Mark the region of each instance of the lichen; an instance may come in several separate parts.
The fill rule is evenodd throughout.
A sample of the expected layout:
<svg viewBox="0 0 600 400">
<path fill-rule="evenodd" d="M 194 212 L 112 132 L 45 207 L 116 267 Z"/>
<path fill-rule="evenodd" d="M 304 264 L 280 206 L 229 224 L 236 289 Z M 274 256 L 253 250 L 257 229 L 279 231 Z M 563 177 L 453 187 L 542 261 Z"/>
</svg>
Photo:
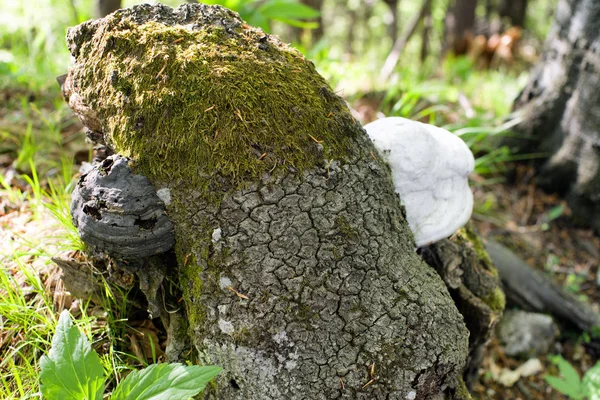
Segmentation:
<svg viewBox="0 0 600 400">
<path fill-rule="evenodd" d="M 135 160 L 135 170 L 145 175 L 154 183 L 176 182 L 200 189 L 205 194 L 235 187 L 268 171 L 285 171 L 290 167 L 300 170 L 311 167 L 324 158 L 342 158 L 350 148 L 347 136 L 357 130 L 347 128 L 355 123 L 344 102 L 332 92 L 325 80 L 315 70 L 314 65 L 294 49 L 261 31 L 241 23 L 230 29 L 221 26 L 209 25 L 189 27 L 149 21 L 140 25 L 124 13 L 116 13 L 107 17 L 79 47 L 75 67 L 70 71 L 85 102 L 97 112 L 102 123 L 105 141 L 119 153 Z"/>
</svg>

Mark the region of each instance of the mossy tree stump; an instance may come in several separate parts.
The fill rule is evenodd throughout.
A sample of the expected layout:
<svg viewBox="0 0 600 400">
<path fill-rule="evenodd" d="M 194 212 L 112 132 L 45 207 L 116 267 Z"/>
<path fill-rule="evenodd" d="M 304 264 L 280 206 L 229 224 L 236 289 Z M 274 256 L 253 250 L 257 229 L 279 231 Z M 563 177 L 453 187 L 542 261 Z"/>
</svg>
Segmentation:
<svg viewBox="0 0 600 400">
<path fill-rule="evenodd" d="M 94 137 L 116 153 L 108 164 L 123 167 L 123 156 L 133 174 L 146 176 L 163 203 L 174 230 L 176 265 L 170 270 L 152 267 L 173 277 L 182 292 L 187 328 L 179 318 L 168 330 L 190 338 L 199 360 L 225 368 L 205 398 L 257 400 L 262 399 L 397 399 L 466 398 L 460 381 L 468 351 L 468 331 L 441 278 L 414 252 L 414 242 L 390 177 L 389 170 L 343 102 L 303 56 L 274 37 L 244 24 L 235 13 L 219 7 L 194 4 L 171 9 L 165 6 L 137 6 L 73 28 L 68 32 L 68 45 L 74 60 L 63 88 L 70 104 Z M 115 220 L 129 192 L 111 182 L 111 191 L 91 190 L 84 201 L 74 202 L 74 213 L 100 224 L 112 222 L 120 233 L 145 235 L 154 231 L 158 213 L 130 206 L 133 217 Z M 136 272 L 142 282 L 146 264 L 123 253 L 109 232 L 106 242 L 94 242 L 89 249 L 138 266 Z M 100 164 L 80 181 L 76 196 L 94 182 L 109 181 L 113 172 Z M 149 304 L 158 305 L 155 290 L 145 290 Z M 193 357 L 183 351 L 178 357 Z"/>
</svg>

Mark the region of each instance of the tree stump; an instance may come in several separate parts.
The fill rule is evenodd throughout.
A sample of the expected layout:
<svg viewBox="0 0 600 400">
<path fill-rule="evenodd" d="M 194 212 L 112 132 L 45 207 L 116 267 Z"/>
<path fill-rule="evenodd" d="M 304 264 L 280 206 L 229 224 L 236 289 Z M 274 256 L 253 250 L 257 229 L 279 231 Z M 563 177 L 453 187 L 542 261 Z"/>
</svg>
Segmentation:
<svg viewBox="0 0 600 400">
<path fill-rule="evenodd" d="M 175 9 L 160 5 L 139 5 L 69 29 L 67 40 L 74 62 L 64 84 L 65 95 L 91 135 L 115 153 L 82 178 L 74 194 L 73 212 L 81 230 L 83 220 L 101 227 L 89 250 L 112 257 L 115 266 L 134 269 L 150 304 L 161 307 L 160 295 L 165 276 L 177 284 L 183 296 L 185 316 L 168 320 L 169 334 L 190 339 L 201 362 L 225 368 L 204 396 L 210 399 L 418 399 L 467 398 L 461 378 L 468 352 L 468 330 L 441 278 L 414 252 L 414 242 L 387 166 L 345 104 L 303 56 L 274 37 L 244 24 L 234 12 L 215 6 L 185 4 Z M 158 244 L 140 254 L 119 248 L 119 236 L 151 237 L 155 230 L 170 241 L 170 226 L 174 235 L 173 264 Z M 133 184 L 151 184 L 156 191 L 146 207 L 139 207 Z M 110 180 L 122 176 L 144 176 L 127 182 L 127 192 Z M 172 226 L 161 220 L 166 214 Z"/>
<path fill-rule="evenodd" d="M 494 334 L 495 325 L 502 317 L 506 302 L 499 275 L 482 242 L 472 225 L 468 224 L 449 239 L 443 239 L 426 247 L 420 248 L 419 252 L 429 265 L 433 266 L 444 281 L 459 310 L 464 317 L 469 333 L 469 354 L 464 374 L 464 381 L 470 389 L 479 377 L 479 369 L 483 360 L 485 348 Z"/>
</svg>

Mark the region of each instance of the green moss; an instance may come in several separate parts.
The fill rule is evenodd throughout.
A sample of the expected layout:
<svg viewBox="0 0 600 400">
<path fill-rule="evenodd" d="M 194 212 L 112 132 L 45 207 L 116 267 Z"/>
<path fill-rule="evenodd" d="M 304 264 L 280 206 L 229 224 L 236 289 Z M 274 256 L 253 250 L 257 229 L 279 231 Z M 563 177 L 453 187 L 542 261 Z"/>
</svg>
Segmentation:
<svg viewBox="0 0 600 400">
<path fill-rule="evenodd" d="M 307 320 L 314 317 L 314 313 L 309 305 L 301 303 L 297 305 L 297 313 L 300 319 L 303 320 Z"/>
<path fill-rule="evenodd" d="M 456 380 L 458 381 L 456 386 L 454 395 L 454 399 L 461 400 L 472 400 L 472 397 L 468 390 L 466 385 L 462 377 L 460 377 Z"/>
<path fill-rule="evenodd" d="M 352 227 L 346 218 L 342 216 L 338 216 L 335 221 L 336 225 L 336 226 L 342 235 L 351 240 L 356 240 L 358 237 L 357 231 Z"/>
<path fill-rule="evenodd" d="M 315 70 L 314 65 L 294 49 L 244 24 L 227 31 L 222 27 L 208 25 L 197 31 L 151 22 L 139 25 L 117 12 L 104 19 L 90 39 L 82 43 L 76 66 L 71 72 L 83 98 L 100 116 L 107 142 L 120 153 L 134 159 L 136 171 L 148 176 L 153 183 L 185 184 L 202 190 L 207 196 L 218 189 L 238 187 L 245 181 L 259 177 L 266 171 L 287 171 L 290 166 L 302 170 L 322 161 L 323 157 L 343 159 L 350 149 L 348 137 L 359 130 L 347 128 L 356 125 L 343 100 L 333 93 L 326 82 Z"/>
<path fill-rule="evenodd" d="M 498 287 L 497 287 L 492 291 L 487 296 L 482 299 L 493 311 L 497 313 L 501 313 L 504 311 L 506 304 L 506 300 L 504 292 Z"/>
<path fill-rule="evenodd" d="M 206 318 L 206 311 L 198 302 L 203 286 L 203 281 L 201 277 L 201 269 L 197 262 L 195 256 L 191 255 L 185 257 L 183 260 L 179 260 L 180 270 L 180 278 L 181 286 L 186 305 L 189 305 L 186 311 L 190 326 L 197 327 L 202 326 Z"/>
<path fill-rule="evenodd" d="M 481 239 L 475 232 L 470 224 L 468 224 L 462 228 L 458 232 L 458 236 L 469 243 L 471 248 L 476 252 L 477 258 L 481 264 L 486 270 L 492 274 L 497 277 L 498 273 L 485 248 L 485 246 Z"/>
<path fill-rule="evenodd" d="M 232 334 L 232 339 L 235 344 L 238 345 L 248 341 L 251 336 L 251 332 L 249 328 L 244 326 L 239 329 L 235 330 Z"/>
<path fill-rule="evenodd" d="M 497 270 L 490 258 L 481 239 L 476 233 L 471 225 L 469 223 L 458 231 L 457 239 L 465 244 L 474 251 L 477 258 L 478 265 L 481 267 L 494 278 L 495 283 L 493 287 L 482 285 L 476 289 L 480 291 L 476 293 L 486 305 L 487 305 L 496 313 L 502 313 L 505 307 L 506 303 L 505 295 L 499 286 L 499 278 Z M 470 288 L 471 291 L 476 288 Z"/>
</svg>

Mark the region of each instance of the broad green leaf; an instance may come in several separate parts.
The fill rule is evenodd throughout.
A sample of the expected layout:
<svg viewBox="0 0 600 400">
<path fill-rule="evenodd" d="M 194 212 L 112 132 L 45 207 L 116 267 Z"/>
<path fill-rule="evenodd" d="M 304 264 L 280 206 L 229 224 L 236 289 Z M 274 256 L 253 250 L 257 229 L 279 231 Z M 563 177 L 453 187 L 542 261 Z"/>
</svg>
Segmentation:
<svg viewBox="0 0 600 400">
<path fill-rule="evenodd" d="M 45 399 L 54 400 L 102 400 L 105 379 L 103 367 L 97 354 L 93 351 L 89 342 L 86 337 L 72 322 L 68 311 L 66 309 L 61 313 L 52 343 L 52 347 L 48 355 L 41 358 L 41 391 Z"/>
<path fill-rule="evenodd" d="M 566 395 L 575 400 L 579 400 L 583 399 L 583 394 L 579 383 L 574 386 L 572 383 L 554 376 L 548 376 L 547 374 L 544 378 L 548 384 L 561 393 Z"/>
<path fill-rule="evenodd" d="M 202 3 L 209 5 L 220 5 L 224 7 L 228 8 L 234 11 L 238 11 L 239 6 L 240 8 L 240 3 L 242 3 L 242 0 L 203 0 Z"/>
<path fill-rule="evenodd" d="M 281 22 L 287 25 L 300 28 L 311 29 L 315 29 L 319 27 L 319 23 L 317 22 L 309 22 L 300 20 L 284 18 L 276 18 L 276 20 Z"/>
<path fill-rule="evenodd" d="M 582 380 L 582 384 L 584 392 L 589 398 L 589 400 L 600 400 L 600 361 L 595 366 L 588 370 L 585 374 Z"/>
<path fill-rule="evenodd" d="M 566 382 L 573 386 L 579 387 L 581 382 L 579 374 L 571 364 L 561 356 L 552 357 L 552 362 L 558 366 L 560 374 L 561 374 Z"/>
<path fill-rule="evenodd" d="M 208 382 L 216 376 L 220 372 L 222 368 L 214 366 L 184 366 L 180 364 L 154 364 L 146 368 L 130 373 L 117 387 L 111 396 L 111 400 L 156 400 L 164 399 L 175 400 L 186 400 L 202 391 Z"/>
<path fill-rule="evenodd" d="M 268 18 L 275 19 L 310 19 L 318 17 L 321 14 L 316 10 L 306 5 L 300 3 L 287 0 L 275 0 L 271 1 L 267 1 L 256 10 Z"/>
<path fill-rule="evenodd" d="M 255 27 L 261 28 L 265 32 L 270 32 L 270 20 L 259 12 L 253 11 L 244 16 L 240 11 L 240 14 L 245 21 L 249 24 Z"/>
</svg>

